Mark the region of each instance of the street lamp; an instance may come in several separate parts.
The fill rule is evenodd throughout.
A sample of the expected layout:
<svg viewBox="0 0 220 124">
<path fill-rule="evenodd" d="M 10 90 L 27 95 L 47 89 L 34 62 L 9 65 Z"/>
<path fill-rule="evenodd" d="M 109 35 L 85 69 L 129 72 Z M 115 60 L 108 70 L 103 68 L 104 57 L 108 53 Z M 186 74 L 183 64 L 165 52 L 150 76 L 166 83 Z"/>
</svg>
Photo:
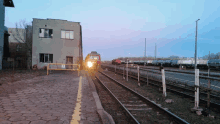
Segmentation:
<svg viewBox="0 0 220 124">
<path fill-rule="evenodd" d="M 198 25 L 197 27 L 198 23 L 198 21 L 201 19 L 197 19 L 199 20 L 196 20 L 196 29 L 195 42 L 195 69 L 197 69 L 197 31 Z"/>
</svg>

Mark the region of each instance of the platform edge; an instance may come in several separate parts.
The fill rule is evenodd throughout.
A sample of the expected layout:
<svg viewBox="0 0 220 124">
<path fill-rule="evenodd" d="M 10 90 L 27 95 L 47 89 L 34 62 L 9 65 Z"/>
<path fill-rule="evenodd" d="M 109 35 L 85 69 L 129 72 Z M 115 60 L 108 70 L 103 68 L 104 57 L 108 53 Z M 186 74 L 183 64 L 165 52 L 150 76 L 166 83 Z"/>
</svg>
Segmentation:
<svg viewBox="0 0 220 124">
<path fill-rule="evenodd" d="M 98 113 L 103 124 L 115 124 L 114 120 L 113 120 L 112 116 L 103 109 L 102 105 L 97 92 L 94 84 L 92 80 L 88 75 L 87 73 L 86 75 L 87 79 L 92 90 L 92 93 L 95 100 L 97 109 L 97 113 Z"/>
</svg>

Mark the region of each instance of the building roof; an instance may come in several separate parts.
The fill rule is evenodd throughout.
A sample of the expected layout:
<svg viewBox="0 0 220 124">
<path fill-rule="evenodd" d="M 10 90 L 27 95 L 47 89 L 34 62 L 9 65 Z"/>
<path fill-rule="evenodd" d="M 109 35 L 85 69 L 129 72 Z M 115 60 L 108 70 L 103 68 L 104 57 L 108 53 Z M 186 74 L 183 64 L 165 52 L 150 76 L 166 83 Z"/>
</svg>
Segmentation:
<svg viewBox="0 0 220 124">
<path fill-rule="evenodd" d="M 11 0 L 4 0 L 4 1 L 3 5 L 7 7 L 15 7 L 13 1 Z"/>
<path fill-rule="evenodd" d="M 57 19 L 48 18 L 46 19 L 34 18 L 32 19 L 43 20 L 52 20 L 65 21 L 70 22 L 79 23 L 80 25 L 80 22 L 68 21 L 69 20 Z"/>
</svg>

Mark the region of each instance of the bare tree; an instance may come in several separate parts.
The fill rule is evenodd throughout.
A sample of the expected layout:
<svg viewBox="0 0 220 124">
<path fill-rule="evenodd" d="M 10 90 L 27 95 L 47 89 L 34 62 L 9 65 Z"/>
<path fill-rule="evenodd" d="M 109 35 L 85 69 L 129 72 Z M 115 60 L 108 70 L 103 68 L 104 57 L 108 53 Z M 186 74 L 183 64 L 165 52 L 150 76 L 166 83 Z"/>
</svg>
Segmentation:
<svg viewBox="0 0 220 124">
<path fill-rule="evenodd" d="M 24 20 L 20 20 L 20 21 L 18 24 L 16 21 L 16 26 L 15 31 L 12 31 L 12 35 L 15 40 L 20 43 L 24 43 L 25 44 L 25 48 L 24 48 L 26 52 L 27 58 L 26 57 L 27 63 L 27 69 L 31 69 L 29 68 L 33 65 L 31 64 L 32 60 L 32 27 L 31 23 L 26 22 L 25 18 Z"/>
</svg>

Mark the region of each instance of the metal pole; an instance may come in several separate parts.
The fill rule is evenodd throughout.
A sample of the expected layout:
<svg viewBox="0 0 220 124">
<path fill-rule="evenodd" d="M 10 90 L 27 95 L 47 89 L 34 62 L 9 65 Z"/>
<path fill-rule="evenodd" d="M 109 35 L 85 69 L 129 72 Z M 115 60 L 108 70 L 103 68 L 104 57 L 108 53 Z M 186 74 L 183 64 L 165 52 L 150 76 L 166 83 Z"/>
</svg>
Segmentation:
<svg viewBox="0 0 220 124">
<path fill-rule="evenodd" d="M 145 54 L 144 58 L 145 56 L 144 67 L 146 63 L 146 37 L 145 39 Z"/>
<path fill-rule="evenodd" d="M 49 63 L 47 66 L 47 76 L 48 74 L 48 69 Z"/>
<path fill-rule="evenodd" d="M 199 20 L 196 20 L 196 29 L 195 42 L 195 69 L 197 69 L 197 35 L 198 21 L 201 19 L 197 19 Z"/>
</svg>

